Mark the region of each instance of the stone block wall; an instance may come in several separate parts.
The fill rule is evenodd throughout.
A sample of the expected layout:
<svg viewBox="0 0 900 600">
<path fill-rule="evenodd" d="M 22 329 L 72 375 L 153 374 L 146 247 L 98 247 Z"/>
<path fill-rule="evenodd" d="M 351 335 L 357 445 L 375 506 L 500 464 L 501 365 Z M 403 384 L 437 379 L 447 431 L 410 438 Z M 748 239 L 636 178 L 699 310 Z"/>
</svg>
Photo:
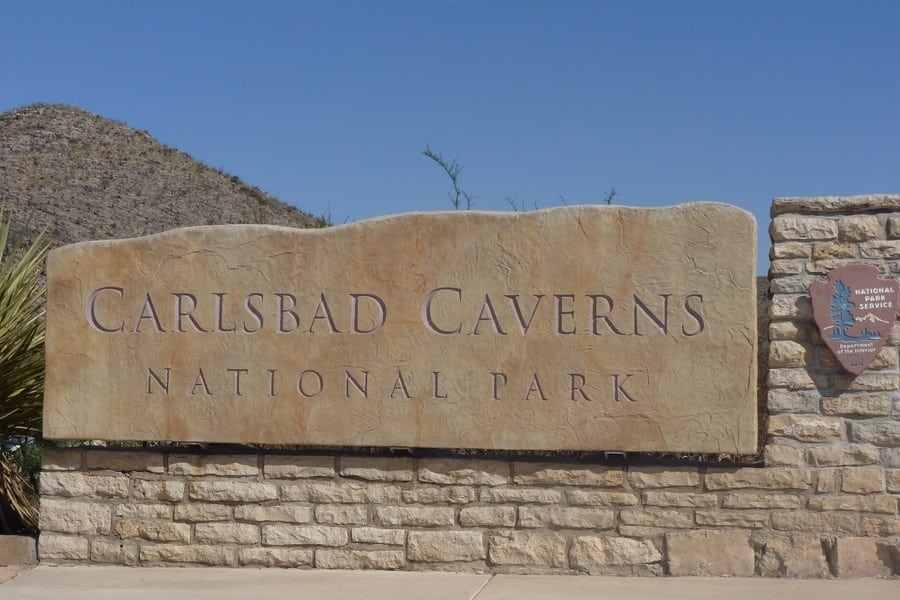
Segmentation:
<svg viewBox="0 0 900 600">
<path fill-rule="evenodd" d="M 134 565 L 183 564 L 371 569 L 435 569 L 496 572 L 817 577 L 890 576 L 900 574 L 900 372 L 898 368 L 899 324 L 873 366 L 856 378 L 842 371 L 819 337 L 811 316 L 808 285 L 832 267 L 849 262 L 870 262 L 892 277 L 900 273 L 900 195 L 846 198 L 779 199 L 773 204 L 770 304 L 761 319 L 768 331 L 768 371 L 766 376 L 763 465 L 737 468 L 692 462 L 584 461 L 561 457 L 533 459 L 286 454 L 252 451 L 240 454 L 162 448 L 143 450 L 80 448 L 47 449 L 41 481 L 41 534 L 38 554 L 43 563 L 89 562 Z"/>
</svg>

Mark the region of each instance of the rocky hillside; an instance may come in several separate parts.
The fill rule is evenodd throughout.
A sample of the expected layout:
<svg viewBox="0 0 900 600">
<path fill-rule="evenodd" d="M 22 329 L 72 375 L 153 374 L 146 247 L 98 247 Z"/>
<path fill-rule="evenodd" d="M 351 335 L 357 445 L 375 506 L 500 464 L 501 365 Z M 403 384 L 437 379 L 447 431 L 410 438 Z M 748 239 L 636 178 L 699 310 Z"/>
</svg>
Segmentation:
<svg viewBox="0 0 900 600">
<path fill-rule="evenodd" d="M 13 214 L 14 226 L 31 239 L 44 229 L 55 245 L 94 239 L 134 237 L 182 226 L 234 223 L 266 223 L 298 227 L 323 226 L 322 221 L 283 203 L 238 178 L 207 167 L 186 154 L 160 144 L 150 134 L 73 107 L 58 105 L 35 105 L 0 114 L 0 208 Z"/>
</svg>

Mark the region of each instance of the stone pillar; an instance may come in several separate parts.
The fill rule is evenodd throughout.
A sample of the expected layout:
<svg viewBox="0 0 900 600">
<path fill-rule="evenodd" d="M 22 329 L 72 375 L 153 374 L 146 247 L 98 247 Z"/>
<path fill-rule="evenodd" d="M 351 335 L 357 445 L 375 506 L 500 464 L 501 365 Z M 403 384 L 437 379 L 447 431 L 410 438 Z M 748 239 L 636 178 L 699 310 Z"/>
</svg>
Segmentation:
<svg viewBox="0 0 900 600">
<path fill-rule="evenodd" d="M 874 265 L 885 278 L 900 275 L 900 195 L 798 198 L 777 198 L 772 205 L 769 328 L 766 467 L 785 466 L 810 468 L 814 487 L 801 513 L 773 515 L 773 528 L 797 535 L 819 537 L 829 554 L 829 562 L 836 576 L 887 575 L 898 569 L 898 549 L 896 536 L 900 536 L 900 518 L 897 513 L 900 482 L 900 376 L 897 371 L 900 324 L 895 321 L 891 337 L 869 368 L 856 377 L 843 370 L 823 342 L 813 319 L 808 286 L 833 268 L 856 263 Z"/>
</svg>

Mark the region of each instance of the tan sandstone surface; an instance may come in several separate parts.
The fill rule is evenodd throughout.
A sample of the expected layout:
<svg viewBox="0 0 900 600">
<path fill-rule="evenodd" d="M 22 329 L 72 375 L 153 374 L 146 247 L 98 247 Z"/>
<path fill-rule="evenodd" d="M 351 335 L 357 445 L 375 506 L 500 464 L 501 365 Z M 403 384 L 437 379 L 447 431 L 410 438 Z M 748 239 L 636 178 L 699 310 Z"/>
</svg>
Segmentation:
<svg viewBox="0 0 900 600">
<path fill-rule="evenodd" d="M 523 213 L 462 212 L 400 215 L 315 231 L 248 225 L 188 228 L 130 240 L 88 242 L 56 249 L 48 260 L 47 370 L 44 433 L 47 438 L 469 448 L 753 453 L 757 440 L 756 377 L 755 222 L 749 213 L 723 204 L 697 203 L 664 209 L 582 206 Z"/>
</svg>

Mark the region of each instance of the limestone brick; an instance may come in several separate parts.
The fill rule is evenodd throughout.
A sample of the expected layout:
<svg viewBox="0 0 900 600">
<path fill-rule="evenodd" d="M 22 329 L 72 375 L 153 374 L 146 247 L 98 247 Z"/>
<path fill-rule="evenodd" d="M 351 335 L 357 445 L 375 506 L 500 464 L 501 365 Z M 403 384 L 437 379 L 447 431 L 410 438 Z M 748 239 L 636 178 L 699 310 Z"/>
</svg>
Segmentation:
<svg viewBox="0 0 900 600">
<path fill-rule="evenodd" d="M 799 496 L 791 494 L 777 494 L 769 493 L 763 494 L 757 493 L 740 492 L 726 494 L 722 501 L 723 508 L 738 509 L 799 509 L 801 505 L 801 500 Z"/>
<path fill-rule="evenodd" d="M 115 521 L 113 528 L 114 536 L 121 539 L 140 539 L 152 541 L 187 543 L 191 541 L 191 525 L 186 523 L 179 523 L 156 519 L 130 519 L 120 518 Z"/>
<path fill-rule="evenodd" d="M 139 556 L 138 552 L 139 548 L 137 542 L 122 540 L 113 540 L 101 538 L 94 538 L 90 543 L 90 561 L 98 563 L 106 563 L 120 565 L 133 566 L 138 564 Z"/>
<path fill-rule="evenodd" d="M 836 390 L 841 392 L 848 391 L 892 391 L 897 390 L 900 385 L 900 377 L 897 373 L 874 371 L 867 371 L 857 376 L 852 377 L 847 374 L 838 375 L 834 377 L 834 386 Z"/>
<path fill-rule="evenodd" d="M 201 522 L 206 522 L 230 520 L 232 514 L 232 510 L 231 506 L 219 504 L 197 503 L 188 503 L 186 504 L 177 504 L 174 508 L 174 520 L 178 521 Z"/>
<path fill-rule="evenodd" d="M 260 531 L 258 525 L 239 523 L 225 523 L 211 522 L 209 523 L 199 523 L 195 525 L 195 540 L 200 543 L 254 545 L 260 543 Z"/>
<path fill-rule="evenodd" d="M 777 294 L 772 297 L 769 303 L 769 315 L 772 320 L 784 320 L 788 319 L 802 321 L 812 321 L 812 307 L 808 295 L 799 294 Z"/>
<path fill-rule="evenodd" d="M 874 240 L 863 242 L 859 244 L 861 257 L 877 259 L 895 259 L 900 258 L 900 240 Z"/>
<path fill-rule="evenodd" d="M 708 511 L 698 510 L 695 514 L 696 523 L 701 526 L 726 527 L 739 527 L 749 529 L 755 529 L 768 526 L 769 522 L 769 512 L 741 510 L 739 511 Z"/>
<path fill-rule="evenodd" d="M 465 504 L 473 502 L 477 499 L 477 494 L 476 489 L 470 486 L 434 486 L 432 487 L 420 487 L 402 491 L 402 498 L 404 503 L 413 504 L 436 504 L 440 503 L 461 504 Z"/>
<path fill-rule="evenodd" d="M 885 472 L 883 468 L 878 466 L 873 466 L 869 467 L 861 467 L 845 468 L 841 469 L 841 491 L 847 493 L 859 494 L 882 493 L 885 491 Z"/>
<path fill-rule="evenodd" d="M 777 444 L 770 444 L 765 447 L 764 454 L 764 462 L 768 467 L 779 466 L 799 467 L 803 466 L 804 454 L 803 450 L 792 446 Z"/>
<path fill-rule="evenodd" d="M 812 354 L 809 347 L 793 341 L 778 341 L 776 340 L 769 343 L 769 355 L 768 359 L 770 368 L 795 367 L 803 367 L 812 363 Z"/>
<path fill-rule="evenodd" d="M 777 490 L 782 489 L 793 489 L 800 490 L 812 488 L 812 476 L 810 470 L 781 467 L 761 469 L 751 468 L 741 468 L 730 470 L 709 469 L 705 477 L 705 484 L 708 490 L 723 490 L 749 488 Z"/>
<path fill-rule="evenodd" d="M 331 456 L 303 456 L 281 455 L 265 455 L 264 460 L 264 474 L 267 479 L 294 479 L 317 478 L 330 478 L 335 476 L 335 458 Z"/>
<path fill-rule="evenodd" d="M 448 507 L 387 506 L 377 506 L 374 510 L 374 524 L 389 526 L 413 526 L 424 527 L 447 526 L 455 524 L 456 518 L 456 509 Z"/>
<path fill-rule="evenodd" d="M 201 455 L 172 455 L 169 459 L 169 474 L 175 476 L 206 476 L 239 477 L 254 476 L 259 474 L 258 459 L 257 455 L 215 455 L 211 456 Z"/>
<path fill-rule="evenodd" d="M 405 545 L 407 532 L 401 529 L 390 529 L 371 527 L 355 527 L 351 529 L 351 541 L 358 543 L 388 545 Z"/>
<path fill-rule="evenodd" d="M 876 446 L 865 444 L 849 444 L 838 444 L 809 448 L 806 452 L 807 461 L 812 466 L 848 466 L 872 464 L 879 461 L 879 450 Z"/>
<path fill-rule="evenodd" d="M 563 568 L 567 567 L 566 537 L 560 534 L 549 532 L 510 531 L 497 531 L 488 534 L 488 554 L 491 563 L 495 565 L 512 565 L 536 567 L 550 567 Z"/>
<path fill-rule="evenodd" d="M 750 543 L 750 534 L 746 531 L 719 531 L 697 530 L 666 534 L 668 570 L 671 575 L 682 576 L 738 576 L 747 577 L 753 575 L 755 566 L 754 551 Z"/>
<path fill-rule="evenodd" d="M 692 512 L 684 512 L 675 510 L 629 509 L 622 509 L 619 514 L 620 522 L 625 525 L 633 525 L 678 528 L 689 528 L 694 526 L 694 518 Z"/>
<path fill-rule="evenodd" d="M 648 467 L 641 468 L 630 468 L 627 475 L 628 482 L 634 488 L 697 487 L 700 481 L 699 470 L 694 468 Z"/>
<path fill-rule="evenodd" d="M 868 577 L 890 577 L 893 573 L 891 562 L 891 549 L 884 543 L 874 538 L 864 537 L 845 537 L 836 539 L 835 548 L 835 568 L 837 576 L 843 578 Z"/>
<path fill-rule="evenodd" d="M 163 454 L 158 452 L 123 451 L 119 450 L 112 451 L 102 450 L 86 450 L 86 469 L 91 470 L 107 470 L 127 472 L 147 472 L 157 474 L 165 473 Z"/>
<path fill-rule="evenodd" d="M 824 217 L 811 217 L 777 216 L 771 221 L 770 233 L 774 242 L 781 242 L 793 240 L 824 240 L 837 238 L 838 233 L 837 220 L 832 218 Z"/>
<path fill-rule="evenodd" d="M 314 558 L 314 550 L 309 549 L 256 547 L 240 548 L 238 552 L 238 563 L 243 566 L 266 567 L 283 567 L 288 568 L 306 566 L 312 566 Z"/>
<path fill-rule="evenodd" d="M 37 548 L 39 561 L 44 563 L 62 560 L 88 560 L 89 556 L 88 542 L 88 538 L 79 536 L 61 535 L 49 532 L 42 532 L 39 539 Z"/>
<path fill-rule="evenodd" d="M 765 577 L 808 578 L 827 578 L 830 574 L 821 539 L 817 535 L 805 534 L 775 534 L 766 538 L 761 550 L 759 562 L 759 574 Z"/>
<path fill-rule="evenodd" d="M 512 503 L 523 503 L 556 504 L 560 503 L 562 499 L 562 495 L 559 491 L 537 488 L 519 488 L 512 487 L 508 488 L 484 488 L 480 491 L 479 498 L 481 502 Z"/>
<path fill-rule="evenodd" d="M 241 481 L 213 480 L 191 481 L 188 486 L 188 495 L 191 500 L 197 501 L 220 502 L 260 502 L 277 499 L 278 495 L 277 487 L 273 484 Z"/>
<path fill-rule="evenodd" d="M 346 549 L 337 549 L 331 550 L 317 549 L 315 553 L 315 564 L 316 568 L 333 569 L 351 569 L 358 570 L 362 569 L 393 570 L 402 569 L 406 563 L 403 551 L 397 550 L 389 550 L 369 551 Z"/>
<path fill-rule="evenodd" d="M 639 504 L 639 497 L 634 494 L 626 492 L 612 492 L 576 489 L 571 489 L 565 492 L 569 503 L 576 505 L 597 506 L 631 506 Z"/>
<path fill-rule="evenodd" d="M 809 258 L 811 255 L 812 244 L 801 242 L 780 242 L 773 245 L 771 249 L 770 256 L 773 261 L 777 259 Z"/>
<path fill-rule="evenodd" d="M 646 491 L 643 494 L 643 504 L 649 506 L 679 508 L 706 508 L 715 507 L 717 503 L 717 496 L 713 494 L 685 493 L 676 492 Z"/>
<path fill-rule="evenodd" d="M 819 469 L 815 471 L 816 477 L 815 492 L 824 494 L 836 492 L 837 476 L 837 469 Z"/>
<path fill-rule="evenodd" d="M 900 469 L 891 469 L 886 472 L 886 488 L 888 492 L 895 493 L 900 493 Z"/>
<path fill-rule="evenodd" d="M 308 506 L 293 504 L 283 504 L 267 506 L 252 505 L 242 505 L 234 507 L 234 519 L 238 521 L 259 522 L 278 522 L 303 524 L 312 522 L 314 511 L 313 506 Z"/>
<path fill-rule="evenodd" d="M 558 464 L 515 462 L 513 466 L 515 474 L 514 480 L 517 485 L 561 485 L 611 487 L 618 487 L 624 482 L 625 476 L 624 471 L 620 468 L 578 464 Z"/>
<path fill-rule="evenodd" d="M 336 483 L 332 482 L 301 483 L 283 484 L 281 488 L 282 492 L 282 500 L 287 501 L 312 502 L 317 503 L 382 504 L 401 501 L 401 489 L 397 485 L 367 484 L 351 482 Z"/>
<path fill-rule="evenodd" d="M 883 394 L 845 394 L 839 397 L 823 398 L 822 403 L 822 412 L 831 415 L 866 416 L 885 416 L 890 414 L 891 406 L 891 398 Z"/>
<path fill-rule="evenodd" d="M 479 506 L 475 507 L 467 507 L 460 509 L 459 518 L 460 524 L 465 527 L 513 527 L 516 523 L 517 514 L 515 506 Z"/>
<path fill-rule="evenodd" d="M 410 561 L 421 562 L 452 562 L 482 560 L 486 558 L 483 533 L 479 531 L 412 531 L 408 533 L 407 548 L 407 554 Z"/>
<path fill-rule="evenodd" d="M 775 259 L 770 264 L 769 273 L 770 277 L 794 275 L 797 275 L 804 272 L 805 261 L 799 260 L 795 260 Z"/>
<path fill-rule="evenodd" d="M 130 479 L 124 475 L 99 475 L 70 471 L 45 471 L 40 474 L 40 491 L 43 496 L 80 497 L 111 498 L 125 498 L 129 495 Z"/>
<path fill-rule="evenodd" d="M 495 486 L 509 484 L 509 465 L 503 461 L 456 459 L 423 459 L 419 461 L 418 472 L 418 479 L 423 482 L 440 484 L 461 485 L 482 485 Z"/>
<path fill-rule="evenodd" d="M 148 503 L 146 504 L 125 503 L 119 504 L 115 507 L 115 517 L 122 518 L 155 519 L 172 520 L 173 516 L 173 506 L 169 504 Z"/>
<path fill-rule="evenodd" d="M 850 436 L 853 441 L 881 446 L 895 447 L 900 446 L 900 422 L 875 419 L 870 420 L 851 422 Z"/>
<path fill-rule="evenodd" d="M 98 502 L 82 501 L 42 497 L 40 504 L 40 530 L 44 533 L 48 532 L 90 534 L 109 534 L 111 525 L 113 505 Z"/>
<path fill-rule="evenodd" d="M 819 411 L 821 395 L 816 391 L 794 391 L 783 389 L 770 389 L 768 393 L 768 408 L 771 414 L 786 413 L 815 413 Z"/>
<path fill-rule="evenodd" d="M 773 368 L 768 371 L 768 385 L 772 388 L 785 388 L 791 390 L 804 390 L 825 389 L 830 387 L 832 383 L 830 374 L 824 374 L 812 373 L 804 368 Z"/>
<path fill-rule="evenodd" d="M 181 481 L 163 480 L 134 480 L 133 496 L 135 501 L 154 501 L 177 502 L 183 499 L 186 487 L 185 483 Z"/>
<path fill-rule="evenodd" d="M 372 481 L 414 481 L 414 466 L 412 458 L 404 457 L 345 457 L 341 459 L 340 475 L 344 477 L 362 479 Z"/>
<path fill-rule="evenodd" d="M 803 442 L 817 442 L 840 441 L 843 433 L 843 419 L 836 417 L 832 417 L 813 415 L 785 414 L 770 415 L 768 422 L 768 433 L 773 436 L 786 437 Z"/>
<path fill-rule="evenodd" d="M 578 529 L 594 529 L 598 530 L 611 529 L 615 524 L 615 513 L 611 510 L 550 506 L 524 506 L 519 508 L 519 526 L 527 528 L 555 528 Z"/>
<path fill-rule="evenodd" d="M 893 514 L 897 513 L 897 498 L 889 495 L 825 495 L 809 497 L 808 508 L 813 511 L 843 511 L 866 512 Z"/>
<path fill-rule="evenodd" d="M 870 240 L 877 238 L 881 231 L 881 225 L 877 216 L 843 216 L 839 218 L 838 225 L 839 239 L 854 242 Z"/>
<path fill-rule="evenodd" d="M 821 242 L 813 244 L 812 257 L 815 261 L 834 258 L 841 259 L 849 259 L 857 257 L 858 251 L 856 244 L 840 242 Z"/>
<path fill-rule="evenodd" d="M 316 521 L 323 524 L 344 525 L 348 524 L 359 525 L 366 524 L 368 517 L 368 508 L 364 505 L 319 505 L 315 507 L 315 513 Z"/>
<path fill-rule="evenodd" d="M 229 548 L 222 546 L 216 546 L 193 544 L 141 544 L 139 552 L 139 556 L 141 564 L 168 563 L 180 563 L 199 564 L 213 566 L 227 566 L 233 563 L 233 551 Z"/>
<path fill-rule="evenodd" d="M 337 527 L 322 525 L 262 524 L 261 529 L 263 545 L 272 546 L 290 546 L 299 545 L 332 546 L 336 547 L 346 545 L 349 540 L 349 535 L 347 530 L 341 527 Z"/>
<path fill-rule="evenodd" d="M 662 560 L 662 554 L 650 540 L 639 540 L 623 537 L 578 536 L 573 539 L 569 555 L 572 566 L 577 569 L 589 572 L 604 572 L 604 567 L 620 565 L 640 565 L 656 563 Z"/>
</svg>

